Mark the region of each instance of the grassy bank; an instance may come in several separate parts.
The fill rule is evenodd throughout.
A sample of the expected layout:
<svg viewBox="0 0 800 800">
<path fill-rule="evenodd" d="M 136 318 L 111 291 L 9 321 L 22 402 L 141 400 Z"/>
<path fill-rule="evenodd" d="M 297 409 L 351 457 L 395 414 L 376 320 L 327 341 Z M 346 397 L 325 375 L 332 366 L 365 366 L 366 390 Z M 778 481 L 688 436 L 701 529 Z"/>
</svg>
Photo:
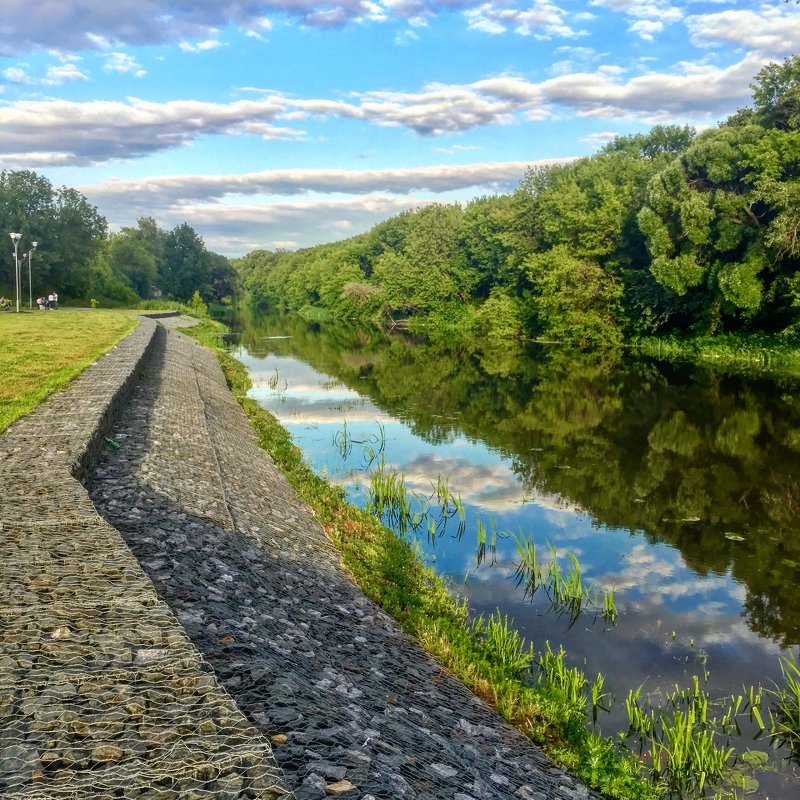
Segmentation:
<svg viewBox="0 0 800 800">
<path fill-rule="evenodd" d="M 341 490 L 311 472 L 285 429 L 266 411 L 246 396 L 251 383 L 243 365 L 217 346 L 222 326 L 207 320 L 187 332 L 216 352 L 231 389 L 251 421 L 262 447 L 267 450 L 300 497 L 315 510 L 316 516 L 343 557 L 343 561 L 366 595 L 380 605 L 414 636 L 458 678 L 546 751 L 550 758 L 611 798 L 661 798 L 664 792 L 641 779 L 639 763 L 612 740 L 594 735 L 587 725 L 589 684 L 581 673 L 564 665 L 563 653 L 539 659 L 502 618 L 493 618 L 480 625 L 470 622 L 466 608 L 449 591 L 445 583 L 417 559 L 411 547 L 380 524 L 373 516 L 347 503 Z"/>
<path fill-rule="evenodd" d="M 131 312 L 100 310 L 0 314 L 0 431 L 31 410 L 51 393 L 64 387 L 77 375 L 136 327 L 138 322 Z"/>
</svg>

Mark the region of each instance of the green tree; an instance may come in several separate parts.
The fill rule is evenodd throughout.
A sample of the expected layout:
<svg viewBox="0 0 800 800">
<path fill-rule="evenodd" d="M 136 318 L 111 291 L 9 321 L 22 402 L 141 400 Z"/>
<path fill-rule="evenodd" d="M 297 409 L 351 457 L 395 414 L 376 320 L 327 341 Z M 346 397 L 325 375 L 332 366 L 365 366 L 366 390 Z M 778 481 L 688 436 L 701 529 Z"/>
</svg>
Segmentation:
<svg viewBox="0 0 800 800">
<path fill-rule="evenodd" d="M 619 280 L 590 259 L 575 257 L 565 245 L 559 245 L 546 252 L 532 255 L 526 263 L 530 278 L 537 291 L 536 304 L 542 337 L 583 345 L 612 346 L 622 343 L 622 333 L 619 320 L 621 316 L 623 287 Z"/>
<path fill-rule="evenodd" d="M 211 275 L 211 267 L 203 240 L 189 224 L 185 222 L 175 228 L 167 235 L 164 248 L 164 260 L 159 278 L 166 292 L 178 300 L 188 301 L 196 290 L 205 296 L 209 293 L 209 283 Z"/>
<path fill-rule="evenodd" d="M 789 56 L 782 64 L 771 63 L 760 70 L 751 86 L 753 90 L 754 110 L 759 122 L 765 127 L 786 130 L 797 130 L 800 126 L 800 55 Z"/>
<path fill-rule="evenodd" d="M 763 128 L 755 125 L 726 126 L 701 134 L 685 152 L 649 182 L 645 204 L 637 217 L 652 257 L 651 272 L 661 286 L 685 300 L 685 307 L 695 309 L 691 323 L 696 330 L 713 332 L 725 328 L 736 330 L 765 326 L 774 330 L 790 322 L 792 279 L 797 270 L 798 184 L 800 177 L 800 132 Z"/>
<path fill-rule="evenodd" d="M 227 257 L 220 254 L 208 251 L 207 256 L 210 272 L 208 285 L 209 289 L 209 299 L 218 300 L 231 299 L 239 294 L 239 279 L 238 274 Z"/>
<path fill-rule="evenodd" d="M 122 232 L 111 236 L 109 242 L 107 258 L 110 268 L 115 272 L 125 277 L 130 285 L 140 298 L 149 298 L 156 279 L 156 260 L 152 254 L 138 238 L 123 230 Z"/>
<path fill-rule="evenodd" d="M 31 248 L 33 240 L 38 242 L 32 273 L 34 296 L 54 288 L 65 298 L 83 296 L 88 285 L 87 265 L 95 256 L 103 244 L 106 232 L 106 221 L 81 193 L 65 187 L 54 188 L 48 180 L 31 171 L 2 171 L 0 175 L 0 226 L 4 231 L 21 233 L 19 252 L 21 256 Z M 3 265 L 0 280 L 11 286 L 15 283 L 15 267 L 12 250 L 5 248 L 0 261 Z"/>
</svg>

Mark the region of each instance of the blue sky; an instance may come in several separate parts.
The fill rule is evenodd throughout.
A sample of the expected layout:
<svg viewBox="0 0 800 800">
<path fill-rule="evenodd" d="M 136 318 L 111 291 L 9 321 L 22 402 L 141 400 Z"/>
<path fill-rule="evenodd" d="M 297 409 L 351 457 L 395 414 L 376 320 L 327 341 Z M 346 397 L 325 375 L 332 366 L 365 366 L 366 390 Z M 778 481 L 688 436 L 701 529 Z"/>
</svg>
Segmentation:
<svg viewBox="0 0 800 800">
<path fill-rule="evenodd" d="M 665 0 L 321 0 L 0 0 L 0 168 L 35 170 L 55 183 L 80 188 L 116 229 L 149 214 L 167 229 L 186 220 L 203 236 L 209 249 L 234 257 L 258 248 L 292 248 L 349 237 L 400 211 L 430 202 L 450 202 L 513 189 L 528 166 L 590 154 L 615 135 L 645 130 L 659 122 L 711 126 L 749 101 L 751 81 L 762 66 L 800 51 L 800 5 L 781 2 Z"/>
</svg>

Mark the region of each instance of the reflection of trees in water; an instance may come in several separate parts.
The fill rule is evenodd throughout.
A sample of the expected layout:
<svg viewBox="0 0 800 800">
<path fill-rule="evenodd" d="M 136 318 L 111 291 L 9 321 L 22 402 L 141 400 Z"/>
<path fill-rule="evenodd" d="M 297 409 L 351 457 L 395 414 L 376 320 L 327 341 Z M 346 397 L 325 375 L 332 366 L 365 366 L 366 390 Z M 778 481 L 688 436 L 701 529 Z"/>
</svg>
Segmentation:
<svg viewBox="0 0 800 800">
<path fill-rule="evenodd" d="M 246 327 L 242 341 L 252 354 L 292 354 L 368 397 L 384 411 L 408 421 L 416 434 L 433 443 L 447 441 L 454 427 L 506 455 L 526 490 L 561 495 L 587 510 L 599 524 L 641 532 L 652 542 L 667 542 L 679 549 L 688 566 L 700 574 L 731 572 L 747 589 L 745 612 L 753 630 L 787 644 L 800 643 L 800 597 L 793 591 L 800 569 L 800 542 L 797 513 L 800 502 L 800 411 L 790 388 L 765 380 L 745 380 L 694 367 L 680 367 L 623 357 L 618 353 L 582 354 L 566 348 L 523 347 L 510 342 L 430 342 L 337 326 L 319 327 L 294 316 Z M 266 341 L 260 338 L 271 333 L 291 333 L 292 339 Z"/>
</svg>

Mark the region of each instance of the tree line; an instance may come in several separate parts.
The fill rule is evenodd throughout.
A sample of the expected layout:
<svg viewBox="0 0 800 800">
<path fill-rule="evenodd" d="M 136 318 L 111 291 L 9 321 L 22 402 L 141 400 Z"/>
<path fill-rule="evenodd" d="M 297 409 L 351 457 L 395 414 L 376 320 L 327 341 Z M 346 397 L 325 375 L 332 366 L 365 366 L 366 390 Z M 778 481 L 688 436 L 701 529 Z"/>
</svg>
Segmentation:
<svg viewBox="0 0 800 800">
<path fill-rule="evenodd" d="M 196 290 L 205 302 L 217 301 L 235 296 L 239 277 L 226 257 L 207 250 L 203 240 L 189 224 L 184 222 L 170 231 L 163 230 L 151 216 L 139 219 L 136 226 L 110 233 L 104 216 L 76 189 L 53 187 L 50 181 L 33 171 L 0 171 L 0 228 L 7 233 L 21 233 L 18 258 L 26 258 L 34 240 L 38 243 L 31 263 L 32 292 L 34 296 L 56 290 L 61 298 L 88 303 L 93 298 L 105 305 L 131 305 L 145 299 L 162 296 L 181 301 L 190 301 Z M 0 294 L 10 295 L 14 292 L 16 267 L 12 243 L 8 239 L 0 257 Z M 23 261 L 23 295 L 27 298 L 27 262 Z"/>
<path fill-rule="evenodd" d="M 294 308 L 314 317 L 398 322 L 421 327 L 456 327 L 482 335 L 523 335 L 571 342 L 613 344 L 638 336 L 671 334 L 764 333 L 795 337 L 800 293 L 800 55 L 762 68 L 753 82 L 753 102 L 717 126 L 699 134 L 690 127 L 656 126 L 649 133 L 618 137 L 593 156 L 564 165 L 529 169 L 516 191 L 506 195 L 482 197 L 466 205 L 430 205 L 405 212 L 345 241 L 288 252 L 255 251 L 234 262 L 254 306 Z"/>
</svg>

